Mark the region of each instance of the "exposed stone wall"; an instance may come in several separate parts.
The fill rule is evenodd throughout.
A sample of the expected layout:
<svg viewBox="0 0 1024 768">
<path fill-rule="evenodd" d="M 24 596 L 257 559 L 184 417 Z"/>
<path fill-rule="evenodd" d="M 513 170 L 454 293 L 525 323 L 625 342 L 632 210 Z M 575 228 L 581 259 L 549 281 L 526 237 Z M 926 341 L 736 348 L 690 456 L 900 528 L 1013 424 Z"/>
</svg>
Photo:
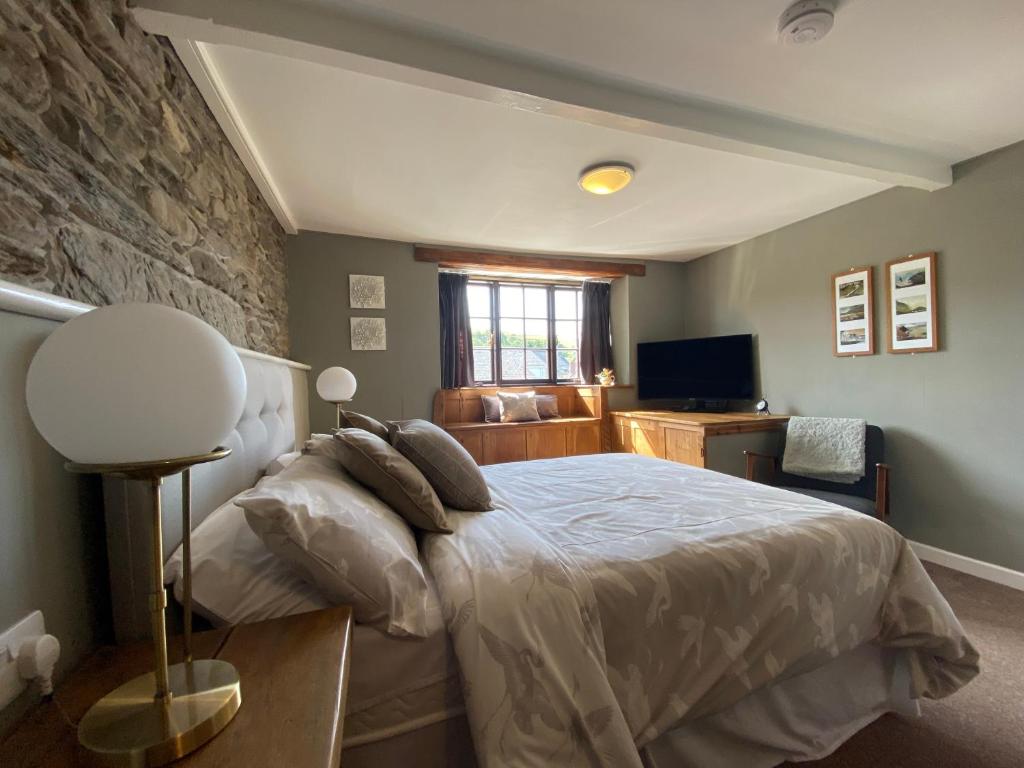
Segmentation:
<svg viewBox="0 0 1024 768">
<path fill-rule="evenodd" d="M 277 355 L 288 354 L 286 287 L 283 232 L 167 41 L 144 33 L 126 9 L 125 0 L 0 0 L 0 278 L 98 305 L 127 301 L 151 301 L 178 307 L 206 319 L 237 345 Z"/>
</svg>

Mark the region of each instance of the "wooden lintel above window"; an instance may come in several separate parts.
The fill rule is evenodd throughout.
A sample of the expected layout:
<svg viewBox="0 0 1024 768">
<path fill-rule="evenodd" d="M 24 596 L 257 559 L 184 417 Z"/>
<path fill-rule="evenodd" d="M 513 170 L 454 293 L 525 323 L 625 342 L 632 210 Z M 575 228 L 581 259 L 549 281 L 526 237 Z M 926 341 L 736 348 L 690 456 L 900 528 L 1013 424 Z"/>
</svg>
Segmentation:
<svg viewBox="0 0 1024 768">
<path fill-rule="evenodd" d="M 563 258 L 525 254 L 482 252 L 416 246 L 414 256 L 416 261 L 436 263 L 446 268 L 501 272 L 514 271 L 544 274 L 569 275 L 598 278 L 614 278 L 626 276 L 645 276 L 645 267 L 644 263 L 632 263 L 598 260 Z"/>
</svg>

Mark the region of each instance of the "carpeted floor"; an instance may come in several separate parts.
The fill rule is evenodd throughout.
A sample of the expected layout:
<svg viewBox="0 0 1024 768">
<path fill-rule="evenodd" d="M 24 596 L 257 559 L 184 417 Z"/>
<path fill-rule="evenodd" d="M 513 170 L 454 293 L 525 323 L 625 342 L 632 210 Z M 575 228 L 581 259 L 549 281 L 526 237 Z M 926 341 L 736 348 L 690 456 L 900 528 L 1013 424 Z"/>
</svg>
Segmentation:
<svg viewBox="0 0 1024 768">
<path fill-rule="evenodd" d="M 982 673 L 958 693 L 939 701 L 923 700 L 921 718 L 886 715 L 857 734 L 832 755 L 821 761 L 785 765 L 802 768 L 1024 768 L 1024 593 L 937 566 L 925 566 L 953 608 L 981 655 Z"/>
</svg>

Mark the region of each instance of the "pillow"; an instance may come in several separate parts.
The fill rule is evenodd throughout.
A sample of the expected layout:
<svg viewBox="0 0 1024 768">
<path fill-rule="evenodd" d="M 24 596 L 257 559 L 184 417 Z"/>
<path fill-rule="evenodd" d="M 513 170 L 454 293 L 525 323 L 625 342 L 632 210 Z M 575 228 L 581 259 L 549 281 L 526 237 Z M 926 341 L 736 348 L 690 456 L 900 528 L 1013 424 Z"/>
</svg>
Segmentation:
<svg viewBox="0 0 1024 768">
<path fill-rule="evenodd" d="M 528 391 L 519 393 L 503 392 L 498 392 L 497 396 L 499 400 L 501 413 L 501 423 L 514 422 L 539 421 L 540 417 L 537 410 L 536 397 L 534 391 Z"/>
<path fill-rule="evenodd" d="M 370 624 L 396 636 L 424 636 L 428 587 L 418 558 L 415 537 L 404 521 L 375 496 L 352 479 L 330 457 L 304 455 L 276 476 L 266 479 L 256 487 L 236 497 L 236 504 L 244 509 L 247 522 L 266 547 L 312 584 L 333 604 L 350 604 L 357 622 Z"/>
<path fill-rule="evenodd" d="M 558 408 L 558 401 L 556 395 L 541 394 L 543 395 L 536 395 L 536 403 L 538 414 L 541 419 L 559 418 L 560 414 Z"/>
<path fill-rule="evenodd" d="M 488 423 L 499 423 L 501 420 L 500 403 L 499 398 L 495 395 L 482 395 L 481 398 L 484 414 L 484 420 Z"/>
<path fill-rule="evenodd" d="M 244 510 L 231 499 L 212 513 L 192 532 L 192 592 L 194 610 L 217 627 L 252 622 L 327 608 L 330 604 L 313 585 L 304 580 L 283 561 L 270 552 L 246 522 Z M 167 584 L 173 583 L 174 594 L 180 603 L 183 597 L 182 547 L 178 546 L 164 567 Z"/>
<path fill-rule="evenodd" d="M 353 478 L 369 488 L 412 526 L 428 532 L 451 533 L 445 512 L 437 495 L 429 482 L 415 465 L 384 440 L 362 429 L 341 429 L 335 433 L 334 443 L 337 459 Z"/>
<path fill-rule="evenodd" d="M 429 482 L 443 504 L 456 509 L 470 511 L 485 511 L 493 509 L 490 493 L 481 471 L 472 457 L 456 439 L 439 426 L 425 420 L 416 419 L 390 423 L 391 443 L 400 453 L 415 465 Z"/>
<path fill-rule="evenodd" d="M 265 475 L 270 476 L 277 474 L 289 465 L 302 454 L 300 451 L 293 451 L 281 455 L 270 462 L 265 471 Z"/>
<path fill-rule="evenodd" d="M 371 433 L 384 440 L 388 440 L 389 432 L 388 427 L 383 423 L 369 416 L 350 411 L 342 411 L 340 420 L 342 428 L 355 428 L 362 429 Z"/>
</svg>

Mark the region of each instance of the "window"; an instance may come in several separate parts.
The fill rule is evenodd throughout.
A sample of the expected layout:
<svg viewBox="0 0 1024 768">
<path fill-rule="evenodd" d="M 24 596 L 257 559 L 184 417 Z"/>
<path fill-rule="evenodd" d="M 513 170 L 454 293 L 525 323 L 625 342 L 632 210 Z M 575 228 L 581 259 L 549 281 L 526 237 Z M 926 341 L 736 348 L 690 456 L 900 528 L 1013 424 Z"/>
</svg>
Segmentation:
<svg viewBox="0 0 1024 768">
<path fill-rule="evenodd" d="M 472 334 L 475 378 L 477 383 L 508 384 L 535 384 L 580 381 L 579 356 L 581 325 L 581 288 L 574 285 L 472 280 L 467 289 Z"/>
</svg>

